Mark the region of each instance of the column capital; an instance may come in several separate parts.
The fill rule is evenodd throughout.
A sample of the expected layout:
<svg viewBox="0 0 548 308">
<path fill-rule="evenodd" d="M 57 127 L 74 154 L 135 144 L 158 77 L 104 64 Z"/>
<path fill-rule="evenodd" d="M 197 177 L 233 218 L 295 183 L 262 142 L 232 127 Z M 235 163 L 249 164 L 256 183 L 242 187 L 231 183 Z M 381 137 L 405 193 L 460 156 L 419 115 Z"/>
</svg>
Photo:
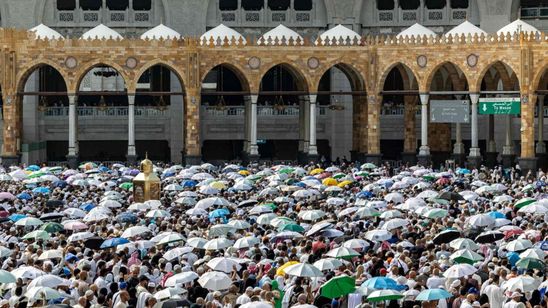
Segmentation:
<svg viewBox="0 0 548 308">
<path fill-rule="evenodd" d="M 250 93 L 249 98 L 252 104 L 257 104 L 258 100 L 258 96 L 260 95 L 257 94 L 251 94 Z"/>
<path fill-rule="evenodd" d="M 427 105 L 429 100 L 429 95 L 431 94 L 427 93 L 421 93 L 419 94 L 420 100 L 422 105 Z"/>
<path fill-rule="evenodd" d="M 476 104 L 478 103 L 480 94 L 478 93 L 471 93 L 469 94 L 470 98 L 472 104 Z"/>
<path fill-rule="evenodd" d="M 316 104 L 317 100 L 317 94 L 309 94 L 309 100 L 311 104 Z"/>
<path fill-rule="evenodd" d="M 128 93 L 127 98 L 128 96 L 128 104 L 130 105 L 134 105 L 135 101 L 135 93 Z"/>
</svg>

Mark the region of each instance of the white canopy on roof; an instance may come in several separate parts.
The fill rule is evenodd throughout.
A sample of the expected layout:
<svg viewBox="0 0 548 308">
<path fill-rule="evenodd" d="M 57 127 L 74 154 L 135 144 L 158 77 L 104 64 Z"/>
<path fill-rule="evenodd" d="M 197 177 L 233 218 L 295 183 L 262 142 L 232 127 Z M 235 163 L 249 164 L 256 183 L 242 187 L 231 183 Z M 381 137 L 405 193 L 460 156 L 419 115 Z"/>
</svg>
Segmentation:
<svg viewBox="0 0 548 308">
<path fill-rule="evenodd" d="M 316 44 L 319 44 L 320 41 L 323 44 L 331 44 L 334 38 L 336 41 L 335 45 L 338 45 L 340 40 L 345 40 L 349 39 L 353 42 L 356 38 L 358 41 L 362 38 L 358 33 L 340 24 L 322 33 L 316 41 Z"/>
<path fill-rule="evenodd" d="M 516 33 L 517 32 L 523 32 L 527 34 L 531 33 L 537 33 L 541 32 L 538 29 L 531 25 L 525 22 L 520 19 L 518 19 L 505 26 L 497 31 L 497 35 L 510 33 L 512 35 Z"/>
<path fill-rule="evenodd" d="M 151 40 L 156 39 L 179 39 L 181 38 L 181 34 L 180 34 L 174 30 L 162 24 L 159 25 L 149 30 L 142 34 L 140 38 L 144 40 L 147 39 Z"/>
<path fill-rule="evenodd" d="M 222 24 L 204 33 L 200 38 L 201 44 L 203 44 L 204 38 L 207 42 L 208 45 L 212 37 L 216 45 L 219 39 L 223 41 L 227 38 L 230 44 L 233 37 L 238 42 L 242 37 L 243 43 L 247 43 L 246 42 L 245 38 L 238 32 L 233 29 L 226 26 Z"/>
<path fill-rule="evenodd" d="M 123 38 L 119 33 L 112 29 L 102 24 L 101 24 L 84 33 L 81 38 L 86 40 L 91 39 L 123 39 Z"/>
<path fill-rule="evenodd" d="M 435 32 L 430 29 L 429 29 L 418 23 L 415 23 L 415 24 L 405 29 L 396 36 L 397 37 L 414 37 L 431 36 L 435 36 L 436 34 Z"/>
<path fill-rule="evenodd" d="M 483 34 L 487 34 L 488 33 L 484 31 L 478 27 L 474 25 L 468 21 L 465 21 L 459 25 L 455 27 L 445 34 L 446 37 L 453 36 L 458 35 L 456 36 L 461 36 L 463 33 L 466 37 L 469 34 L 473 36 L 476 34 L 479 35 Z"/>
<path fill-rule="evenodd" d="M 29 29 L 29 32 L 34 32 L 34 35 L 35 33 L 37 39 L 51 39 L 49 40 L 56 39 L 64 39 L 64 38 L 61 34 L 47 26 L 43 24 L 41 24 L 33 28 Z"/>
<path fill-rule="evenodd" d="M 263 44 L 268 45 L 270 40 L 273 44 L 276 39 L 281 42 L 282 39 L 286 39 L 286 43 L 291 39 L 296 43 L 296 39 L 300 39 L 301 44 L 305 43 L 303 37 L 293 30 L 288 28 L 281 24 L 262 35 L 260 39 L 258 40 L 258 44 Z"/>
</svg>

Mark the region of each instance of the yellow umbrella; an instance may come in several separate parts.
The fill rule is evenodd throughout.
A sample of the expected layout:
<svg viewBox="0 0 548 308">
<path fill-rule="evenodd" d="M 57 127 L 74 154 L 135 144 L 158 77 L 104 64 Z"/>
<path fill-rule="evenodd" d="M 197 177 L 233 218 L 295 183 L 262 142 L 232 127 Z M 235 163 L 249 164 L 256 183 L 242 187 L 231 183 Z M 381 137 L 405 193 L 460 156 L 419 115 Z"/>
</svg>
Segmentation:
<svg viewBox="0 0 548 308">
<path fill-rule="evenodd" d="M 346 180 L 344 181 L 343 181 L 337 185 L 338 187 L 343 188 L 348 185 L 352 184 L 352 181 Z"/>
<path fill-rule="evenodd" d="M 285 275 L 285 271 L 284 270 L 288 267 L 295 264 L 296 264 L 300 263 L 296 261 L 290 261 L 286 263 L 278 268 L 276 272 L 276 275 L 280 276 L 284 276 Z"/>
<path fill-rule="evenodd" d="M 315 168 L 317 169 L 313 169 L 310 173 L 310 175 L 316 175 L 324 172 L 324 169 L 320 168 Z"/>
<path fill-rule="evenodd" d="M 246 175 L 250 175 L 250 172 L 246 170 L 240 170 L 238 173 L 241 175 L 248 176 Z"/>
<path fill-rule="evenodd" d="M 218 190 L 221 190 L 226 189 L 226 185 L 224 183 L 217 181 L 215 182 L 213 182 L 209 184 L 209 186 L 214 188 Z"/>
<path fill-rule="evenodd" d="M 327 186 L 334 186 L 338 184 L 337 180 L 333 178 L 327 178 L 323 180 L 322 183 L 323 184 Z"/>
</svg>

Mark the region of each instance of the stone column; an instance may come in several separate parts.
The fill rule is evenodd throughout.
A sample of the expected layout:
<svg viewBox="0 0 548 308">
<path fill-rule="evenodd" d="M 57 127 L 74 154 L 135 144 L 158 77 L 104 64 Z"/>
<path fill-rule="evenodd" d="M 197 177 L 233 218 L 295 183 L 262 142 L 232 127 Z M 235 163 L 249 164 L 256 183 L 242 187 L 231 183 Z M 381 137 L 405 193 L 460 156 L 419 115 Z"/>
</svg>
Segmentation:
<svg viewBox="0 0 548 308">
<path fill-rule="evenodd" d="M 299 151 L 297 159 L 299 162 L 304 164 L 309 162 L 308 159 L 309 148 L 310 132 L 310 116 L 309 95 L 304 95 L 299 98 Z"/>
<path fill-rule="evenodd" d="M 488 118 L 488 132 L 487 139 L 488 141 L 486 155 L 486 165 L 491 168 L 497 165 L 497 158 L 498 154 L 497 152 L 496 143 L 494 139 L 495 124 L 495 120 L 494 115 L 489 115 Z"/>
<path fill-rule="evenodd" d="M 17 147 L 17 137 L 20 133 L 16 132 L 21 128 L 17 123 L 19 117 L 17 107 L 18 102 L 16 95 L 8 95 L 4 94 L 3 117 L 3 133 L 2 156 L 2 162 L 3 166 L 7 167 L 19 164 L 20 159 Z M 3 90 L 7 92 L 7 89 Z"/>
<path fill-rule="evenodd" d="M 184 141 L 185 147 L 185 153 L 184 162 L 188 165 L 196 165 L 201 163 L 201 153 L 200 130 L 200 93 L 198 89 L 192 88 L 186 88 L 186 98 L 185 102 L 186 106 L 185 123 L 185 137 Z"/>
<path fill-rule="evenodd" d="M 505 115 L 505 127 L 506 131 L 505 136 L 505 145 L 503 146 L 502 159 L 504 167 L 509 167 L 513 166 L 514 161 L 515 157 L 512 132 L 513 127 L 512 120 L 513 115 Z"/>
<path fill-rule="evenodd" d="M 247 100 L 245 110 L 245 135 L 243 159 L 244 163 L 254 162 L 258 161 L 259 157 L 257 142 L 257 107 L 258 95 L 250 95 Z"/>
<path fill-rule="evenodd" d="M 538 138 L 535 149 L 539 167 L 544 168 L 546 165 L 547 160 L 546 147 L 543 136 L 544 118 L 544 95 L 538 95 L 537 99 L 538 103 Z"/>
<path fill-rule="evenodd" d="M 462 166 L 464 165 L 465 159 L 466 154 L 464 145 L 462 141 L 462 124 L 460 123 L 456 123 L 455 126 L 455 136 L 456 138 L 455 143 L 453 147 L 453 159 L 457 165 Z"/>
<path fill-rule="evenodd" d="M 250 128 L 251 124 L 250 117 L 250 113 L 251 97 L 249 96 L 245 96 L 244 99 L 244 137 L 243 152 L 244 160 L 246 160 L 245 158 L 248 154 L 250 150 L 249 148 L 250 144 Z"/>
<path fill-rule="evenodd" d="M 423 93 L 419 95 L 421 103 L 421 145 L 419 149 L 419 153 L 417 157 L 419 164 L 425 166 L 430 165 L 431 161 L 430 148 L 428 144 L 428 109 L 429 93 Z"/>
<path fill-rule="evenodd" d="M 309 136 L 308 159 L 310 161 L 317 161 L 318 155 L 317 145 L 316 140 L 316 134 L 317 126 L 316 128 L 317 106 L 317 95 L 310 94 L 309 97 L 310 108 L 309 115 L 310 120 L 309 121 Z"/>
<path fill-rule="evenodd" d="M 128 164 L 135 164 L 137 160 L 137 157 L 135 143 L 135 94 L 128 94 L 128 141 L 127 160 Z"/>
<path fill-rule="evenodd" d="M 403 162 L 408 163 L 412 165 L 416 164 L 416 153 L 417 141 L 415 128 L 416 124 L 416 110 L 417 96 L 404 96 L 404 150 L 402 154 L 402 158 Z"/>
<path fill-rule="evenodd" d="M 382 161 L 382 155 L 380 147 L 380 117 L 382 100 L 382 96 L 378 95 L 369 95 L 368 98 L 367 113 L 368 111 L 367 125 L 368 145 L 367 147 L 368 153 L 365 158 L 366 162 L 370 162 L 379 165 Z"/>
<path fill-rule="evenodd" d="M 471 144 L 470 153 L 468 159 L 469 168 L 480 168 L 482 160 L 479 146 L 478 129 L 478 107 L 479 93 L 470 93 L 471 107 Z"/>
<path fill-rule="evenodd" d="M 537 165 L 537 159 L 535 155 L 535 138 L 534 115 L 536 105 L 537 95 L 528 93 L 522 94 L 521 101 L 521 154 L 519 160 L 519 164 L 524 174 L 530 170 L 536 173 Z"/>
<path fill-rule="evenodd" d="M 78 167 L 78 160 L 77 137 L 77 109 L 76 94 L 68 94 L 69 104 L 69 134 L 68 151 L 67 160 L 69 167 L 74 169 Z"/>
</svg>

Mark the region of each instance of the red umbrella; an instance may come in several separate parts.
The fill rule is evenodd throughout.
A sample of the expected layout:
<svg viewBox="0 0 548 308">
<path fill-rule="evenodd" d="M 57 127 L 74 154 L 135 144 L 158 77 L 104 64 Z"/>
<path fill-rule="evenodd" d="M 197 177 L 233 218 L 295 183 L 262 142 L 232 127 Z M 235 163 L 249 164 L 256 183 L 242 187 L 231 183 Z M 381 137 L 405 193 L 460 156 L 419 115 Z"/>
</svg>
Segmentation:
<svg viewBox="0 0 548 308">
<path fill-rule="evenodd" d="M 0 211 L 0 218 L 5 218 L 9 216 L 9 212 L 5 211 Z"/>
<path fill-rule="evenodd" d="M 442 177 L 443 178 L 438 179 L 436 182 L 436 184 L 441 185 L 446 185 L 450 183 L 450 179 Z"/>
<path fill-rule="evenodd" d="M 524 231 L 520 229 L 511 229 L 513 230 L 504 231 L 505 239 L 511 238 L 511 237 L 519 235 L 523 233 Z"/>
</svg>

